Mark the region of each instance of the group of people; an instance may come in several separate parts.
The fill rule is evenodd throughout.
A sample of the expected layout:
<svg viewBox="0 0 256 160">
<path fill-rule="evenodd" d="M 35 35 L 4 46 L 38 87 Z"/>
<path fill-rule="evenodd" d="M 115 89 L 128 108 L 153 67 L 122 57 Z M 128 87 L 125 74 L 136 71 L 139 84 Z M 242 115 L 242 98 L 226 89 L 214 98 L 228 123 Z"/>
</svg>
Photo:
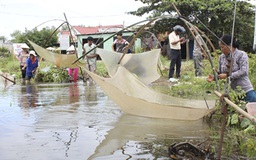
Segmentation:
<svg viewBox="0 0 256 160">
<path fill-rule="evenodd" d="M 36 53 L 32 50 L 28 52 L 29 47 L 25 44 L 24 43 L 21 47 L 22 51 L 18 53 L 19 54 L 15 57 L 19 60 L 20 64 L 20 68 L 21 72 L 22 82 L 25 82 L 26 80 L 30 81 L 34 76 L 36 72 L 38 65 L 38 61 Z M 93 41 L 93 36 L 92 38 L 91 36 L 87 38 L 87 42 L 83 46 L 83 54 L 85 54 L 84 59 L 86 63 L 86 69 L 87 69 L 92 72 L 96 73 L 96 63 L 98 54 L 97 54 L 95 49 L 96 45 Z M 129 42 L 122 38 L 122 33 L 120 32 L 118 33 L 117 34 L 117 38 L 113 43 L 112 47 L 113 51 L 121 53 L 124 51 L 129 44 Z M 78 76 L 79 68 L 68 68 L 68 73 L 72 79 L 73 82 L 77 82 L 78 78 Z M 84 81 L 85 81 L 89 80 L 89 76 L 88 76 L 85 71 L 84 77 Z M 67 54 L 77 54 L 74 52 L 70 52 Z"/>
<path fill-rule="evenodd" d="M 26 80 L 29 81 L 33 78 L 36 73 L 36 72 L 38 65 L 38 61 L 37 56 L 35 52 L 36 51 L 30 50 L 32 51 L 28 51 L 29 47 L 25 44 L 22 44 L 21 47 L 22 50 L 20 51 L 16 57 L 19 61 L 20 63 L 20 67 L 22 79 L 23 84 Z"/>
<path fill-rule="evenodd" d="M 86 63 L 86 64 L 85 68 L 92 72 L 96 73 L 96 68 L 97 70 L 96 63 L 98 54 L 97 54 L 95 49 L 96 45 L 93 41 L 95 40 L 91 36 L 87 38 L 87 44 L 86 42 L 83 46 L 83 54 L 85 54 L 84 59 Z M 128 41 L 122 38 L 122 32 L 118 32 L 117 34 L 117 38 L 115 40 L 112 45 L 112 50 L 115 52 L 119 53 L 123 53 L 127 47 L 128 47 L 129 43 Z M 76 82 L 78 73 L 78 68 L 77 71 L 73 71 L 73 69 L 69 69 L 72 70 L 68 73 L 71 75 L 74 75 L 74 82 Z M 88 75 L 85 71 L 84 77 L 84 81 L 88 81 L 90 79 Z"/>
<path fill-rule="evenodd" d="M 221 50 L 222 54 L 219 58 L 218 65 L 219 65 L 218 70 L 218 79 L 225 79 L 229 77 L 231 82 L 231 88 L 235 91 L 239 85 L 246 94 L 244 100 L 247 102 L 256 102 L 256 93 L 250 80 L 248 75 L 249 67 L 249 63 L 247 54 L 243 51 L 238 49 L 238 44 L 235 38 L 233 38 L 229 35 L 223 35 L 219 41 L 219 46 Z M 172 81 L 174 75 L 175 67 L 176 65 L 176 78 L 180 78 L 181 60 L 181 44 L 186 42 L 185 38 L 180 36 L 180 34 L 185 32 L 185 30 L 181 25 L 176 25 L 173 30 L 169 35 L 170 54 L 170 58 L 169 81 Z M 194 66 L 195 72 L 195 76 L 203 76 L 202 67 L 202 61 L 204 54 L 203 48 L 202 46 L 202 42 L 199 35 L 195 36 L 193 54 Z M 208 75 L 207 81 L 210 82 L 214 81 L 214 77 L 212 75 Z M 229 61 L 230 63 L 230 57 L 234 58 L 233 59 L 233 66 L 230 66 Z M 192 32 L 195 33 L 195 29 L 199 30 L 196 27 L 191 29 Z M 230 72 L 230 68 L 232 69 Z"/>
<path fill-rule="evenodd" d="M 243 51 L 238 49 L 238 43 L 229 35 L 223 35 L 219 42 L 219 46 L 223 54 L 219 57 L 218 78 L 221 79 L 225 79 L 230 76 L 231 84 L 231 88 L 235 90 L 239 86 L 243 89 L 246 94 L 245 101 L 250 102 L 256 102 L 256 94 L 248 76 L 249 65 L 248 58 L 247 54 Z M 173 31 L 168 35 L 168 39 L 170 47 L 170 57 L 169 82 L 174 78 L 174 70 L 176 74 L 176 78 L 180 78 L 181 64 L 181 44 L 186 42 L 185 38 L 180 36 L 181 33 L 185 33 L 185 28 L 177 24 L 173 29 Z M 38 66 L 38 60 L 34 50 L 28 51 L 29 47 L 25 45 L 21 46 L 22 50 L 17 56 L 17 58 L 20 62 L 20 67 L 23 81 L 27 80 L 29 81 L 34 75 Z M 96 73 L 96 63 L 98 55 L 95 50 L 96 46 L 93 42 L 94 38 L 88 36 L 87 41 L 83 46 L 83 54 L 86 54 L 83 59 L 87 62 L 86 68 L 90 71 Z M 193 55 L 195 72 L 195 76 L 202 76 L 202 62 L 204 51 L 203 53 L 201 39 L 197 36 L 195 36 Z M 115 52 L 123 53 L 125 49 L 129 46 L 129 42 L 122 38 L 122 34 L 120 31 L 117 35 L 117 39 L 113 42 L 112 49 Z M 76 70 L 72 69 L 68 70 L 70 75 L 74 76 L 74 82 L 78 81 L 77 80 L 78 72 L 78 67 Z M 233 59 L 233 64 L 231 73 L 229 70 L 230 69 L 229 65 L 230 57 L 234 58 Z M 208 83 L 214 81 L 214 77 L 210 74 L 207 79 Z M 194 33 L 195 28 L 190 30 Z M 86 74 L 86 81 L 89 77 Z"/>
</svg>

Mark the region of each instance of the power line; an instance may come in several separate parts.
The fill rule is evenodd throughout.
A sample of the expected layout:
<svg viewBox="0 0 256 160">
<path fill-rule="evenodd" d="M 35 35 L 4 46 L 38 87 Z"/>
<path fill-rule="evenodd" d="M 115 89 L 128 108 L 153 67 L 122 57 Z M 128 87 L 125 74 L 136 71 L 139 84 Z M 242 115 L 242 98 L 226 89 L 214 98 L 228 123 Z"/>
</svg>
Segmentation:
<svg viewBox="0 0 256 160">
<path fill-rule="evenodd" d="M 0 13 L 10 15 L 21 16 L 25 17 L 29 17 L 44 18 L 60 18 L 62 17 L 47 16 L 34 15 L 34 14 L 32 15 L 24 14 L 9 12 L 0 11 Z M 113 17 L 124 16 L 122 15 L 101 15 L 97 16 L 72 16 L 68 18 L 99 18 L 103 17 L 101 18 L 108 17 Z M 127 15 L 129 14 L 124 14 Z"/>
</svg>

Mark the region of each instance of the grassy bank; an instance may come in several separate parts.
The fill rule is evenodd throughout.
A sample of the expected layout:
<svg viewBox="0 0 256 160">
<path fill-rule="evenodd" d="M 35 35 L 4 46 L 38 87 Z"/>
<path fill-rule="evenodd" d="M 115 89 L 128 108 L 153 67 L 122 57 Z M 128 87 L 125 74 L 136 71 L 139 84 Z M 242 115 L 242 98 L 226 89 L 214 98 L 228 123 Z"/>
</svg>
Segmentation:
<svg viewBox="0 0 256 160">
<path fill-rule="evenodd" d="M 39 58 L 39 64 L 38 71 L 35 78 L 35 82 L 46 83 L 50 83 L 48 82 L 55 83 L 61 83 L 68 82 L 69 80 L 69 76 L 67 70 L 67 68 L 59 68 L 52 64 L 52 63 L 45 61 L 41 61 Z M 2 72 L 6 72 L 12 74 L 10 75 L 15 75 L 17 83 L 19 83 L 21 78 L 21 72 L 19 66 L 19 62 L 15 57 L 10 54 L 6 54 L 5 56 L 0 56 L 0 69 Z M 108 76 L 106 69 L 104 65 L 101 61 L 97 61 L 97 74 L 106 77 Z M 80 69 L 79 73 L 79 77 L 82 79 L 83 75 Z"/>
</svg>

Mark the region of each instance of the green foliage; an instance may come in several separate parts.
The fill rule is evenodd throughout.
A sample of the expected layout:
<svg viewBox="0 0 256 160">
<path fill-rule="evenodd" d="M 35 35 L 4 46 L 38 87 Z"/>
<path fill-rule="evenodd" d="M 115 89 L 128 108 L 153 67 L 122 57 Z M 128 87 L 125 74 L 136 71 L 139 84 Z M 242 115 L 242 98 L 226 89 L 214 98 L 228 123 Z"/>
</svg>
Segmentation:
<svg viewBox="0 0 256 160">
<path fill-rule="evenodd" d="M 246 138 L 242 141 L 246 141 L 241 145 L 241 150 L 242 150 L 247 153 L 250 158 L 254 158 L 253 157 L 255 158 L 256 154 L 256 139 L 254 138 Z"/>
<path fill-rule="evenodd" d="M 223 150 L 222 155 L 231 157 L 234 153 L 239 153 L 249 158 L 255 158 L 256 154 L 255 149 L 255 145 L 252 145 L 251 142 L 255 142 L 255 130 L 256 132 L 255 125 L 248 119 L 243 117 L 232 107 L 228 107 L 227 124 L 226 123 L 225 135 L 223 145 Z M 241 93 L 233 90 L 228 94 L 230 95 L 230 99 L 231 101 L 236 103 L 240 108 L 245 109 L 245 102 L 240 99 L 244 96 L 244 93 Z M 222 117 L 221 110 L 217 109 L 216 113 L 214 114 L 213 119 L 215 119 L 219 121 L 213 125 L 214 130 L 212 128 L 213 135 L 218 134 L 213 132 L 219 132 L 221 124 L 217 124 L 222 121 Z M 215 138 L 214 140 L 217 146 L 219 143 L 219 138 Z"/>
<path fill-rule="evenodd" d="M 12 74 L 16 75 L 16 78 L 20 77 L 21 73 L 20 74 L 19 61 L 10 54 L 9 53 L 7 57 L 1 57 L 0 55 L 0 67 L 2 72 L 6 72 L 12 75 L 14 75 Z"/>
<path fill-rule="evenodd" d="M 59 83 L 68 82 L 69 78 L 69 77 L 68 73 L 66 69 L 62 69 L 54 67 L 51 67 L 47 72 L 39 71 L 37 77 L 36 75 L 35 81 L 37 82 L 50 83 L 48 82 Z"/>
<path fill-rule="evenodd" d="M 43 60 L 40 64 L 40 69 L 35 78 L 36 83 L 37 82 L 46 83 L 58 83 L 69 82 L 69 77 L 67 69 L 63 68 L 57 68 L 52 64 L 48 62 L 44 61 Z M 101 61 L 97 61 L 97 74 L 104 77 L 108 77 L 108 74 L 106 69 L 104 65 Z M 79 70 L 79 76 L 83 77 L 82 76 L 81 73 Z"/>
<path fill-rule="evenodd" d="M 251 125 L 251 121 L 247 118 L 244 118 L 242 121 L 240 126 L 242 126 L 240 127 L 244 129 L 250 126 Z"/>
<path fill-rule="evenodd" d="M 62 83 L 69 82 L 69 78 L 68 71 L 64 68 L 60 68 L 54 67 L 56 66 L 51 63 L 46 61 L 40 61 L 38 71 L 36 75 L 35 80 L 36 82 L 45 83 Z M 9 53 L 7 57 L 1 57 L 0 55 L 0 67 L 2 72 L 7 72 L 11 74 L 11 75 L 14 74 L 16 75 L 16 79 L 20 79 L 21 77 L 21 72 L 19 66 L 19 61 L 14 57 L 10 54 Z M 104 65 L 101 61 L 97 61 L 97 74 L 104 77 L 108 77 L 108 73 Z M 81 76 L 82 78 L 81 72 L 79 72 L 79 76 Z"/>
<path fill-rule="evenodd" d="M 205 97 L 215 89 L 215 83 L 211 83 L 207 82 L 206 78 L 209 74 L 213 74 L 211 72 L 211 68 L 209 64 L 208 60 L 204 60 L 203 63 L 204 64 L 203 75 L 202 77 L 195 77 L 194 67 L 194 63 L 193 60 L 188 60 L 190 61 L 186 61 L 182 62 L 181 77 L 178 83 L 171 86 L 169 91 L 168 94 L 173 96 L 177 96 L 185 98 L 194 98 L 201 99 Z M 170 61 L 166 58 L 162 58 L 162 62 L 164 66 L 168 65 L 169 66 Z M 222 84 L 223 86 L 223 82 L 219 82 Z M 167 74 L 166 77 L 169 73 L 165 73 Z"/>
<path fill-rule="evenodd" d="M 233 107 L 228 107 L 227 123 L 223 145 L 223 151 L 221 155 L 231 157 L 234 153 L 241 154 L 249 158 L 255 158 L 256 154 L 255 149 L 256 142 L 255 141 L 255 126 L 249 119 L 245 118 L 241 119 L 240 115 Z M 210 64 L 208 60 L 204 60 L 203 63 L 204 68 L 203 71 L 203 78 L 196 78 L 194 74 L 193 60 L 182 62 L 181 77 L 179 80 L 179 85 L 175 85 L 170 88 L 168 93 L 169 95 L 178 96 L 186 98 L 201 98 L 206 96 L 205 91 L 214 91 L 216 84 L 214 83 L 208 83 L 206 80 L 207 75 L 212 73 L 212 69 Z M 211 138 L 214 140 L 212 145 L 213 150 L 218 146 L 219 142 L 219 134 L 222 118 L 222 114 L 220 108 L 222 103 L 216 103 L 216 111 L 212 118 L 212 133 Z M 240 86 L 235 90 L 230 90 L 229 95 L 232 102 L 233 102 L 242 109 L 245 110 L 245 102 L 241 100 L 245 95 L 244 90 L 243 92 Z M 249 58 L 250 66 L 249 75 L 254 86 L 255 86 L 256 82 L 254 78 L 255 73 L 254 68 L 256 67 L 255 54 L 249 54 Z M 170 61 L 165 57 L 160 56 L 160 60 L 164 66 L 169 66 Z M 220 85 L 221 93 L 224 93 L 225 80 L 219 81 Z M 216 67 L 217 66 L 218 60 L 217 56 L 212 58 Z M 164 71 L 164 75 L 167 80 L 168 73 Z"/>
<path fill-rule="evenodd" d="M 25 33 L 21 33 L 20 31 L 16 31 L 11 34 L 11 35 L 14 39 L 13 42 L 18 43 L 22 43 L 27 42 L 27 44 L 31 47 L 29 48 L 34 48 L 26 41 L 28 40 L 32 41 L 42 47 L 46 48 L 49 46 L 53 46 L 57 44 L 57 35 L 56 31 L 53 35 L 54 30 L 55 32 L 55 27 L 49 28 L 50 27 L 46 27 L 39 31 L 38 31 L 36 27 L 35 29 L 30 31 L 26 30 Z"/>
<path fill-rule="evenodd" d="M 108 77 L 108 73 L 106 68 L 103 62 L 101 61 L 97 61 L 97 65 L 96 63 L 97 67 L 97 69 L 96 73 L 101 76 L 104 77 Z"/>
<path fill-rule="evenodd" d="M 135 48 L 135 53 L 142 53 L 143 52 L 143 48 Z"/>
<path fill-rule="evenodd" d="M 233 26 L 233 20 L 235 1 L 225 0 L 181 0 L 139 0 L 146 5 L 135 10 L 128 13 L 139 16 L 150 13 L 151 15 L 148 17 L 153 17 L 165 14 L 172 14 L 176 12 L 176 11 L 172 4 L 174 3 L 185 19 L 189 19 L 190 16 L 195 18 L 190 18 L 191 22 L 195 24 L 200 29 L 205 32 L 208 37 L 213 41 L 216 47 L 218 40 L 212 33 L 220 37 L 224 34 L 231 34 L 232 24 Z M 254 9 L 255 7 L 246 1 L 237 1 L 236 15 L 235 20 L 235 27 L 234 36 L 239 39 L 240 43 L 240 48 L 247 51 L 251 52 L 254 33 Z M 181 21 L 177 20 L 169 19 L 164 19 L 156 22 L 151 31 L 155 33 L 163 33 L 166 31 L 170 31 L 173 26 L 177 24 L 185 25 Z M 207 30 L 208 27 L 211 31 Z"/>
<path fill-rule="evenodd" d="M 250 53 L 248 54 L 249 60 L 249 67 L 250 65 L 249 70 L 249 77 L 251 82 L 254 87 L 255 89 L 256 87 L 256 75 L 255 77 L 256 73 L 256 68 L 255 70 L 256 66 L 256 54 L 252 54 Z"/>
<path fill-rule="evenodd" d="M 4 43 L 6 41 L 6 37 L 4 36 L 0 36 L 0 40 L 3 40 Z"/>
<path fill-rule="evenodd" d="M 184 82 L 184 81 L 177 85 L 172 86 L 170 89 L 169 94 L 173 96 L 177 96 L 185 98 L 191 98 L 202 99 L 203 98 L 213 91 L 215 86 L 214 83 L 208 83 L 205 78 L 195 78 L 189 77 L 189 82 Z M 185 75 L 184 77 L 186 77 Z"/>
<path fill-rule="evenodd" d="M 3 47 L 0 47 L 0 57 L 3 57 L 1 58 L 6 57 L 7 57 L 11 56 L 10 52 L 7 48 Z"/>
</svg>

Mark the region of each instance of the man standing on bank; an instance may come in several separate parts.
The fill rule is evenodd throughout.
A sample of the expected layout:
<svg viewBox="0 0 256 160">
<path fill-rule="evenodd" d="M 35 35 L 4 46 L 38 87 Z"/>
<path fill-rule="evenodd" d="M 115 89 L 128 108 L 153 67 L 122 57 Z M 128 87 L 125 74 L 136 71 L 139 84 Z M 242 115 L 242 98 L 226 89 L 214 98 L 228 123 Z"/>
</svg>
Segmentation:
<svg viewBox="0 0 256 160">
<path fill-rule="evenodd" d="M 170 79 L 173 79 L 173 75 L 175 70 L 175 64 L 176 66 L 176 78 L 178 78 L 180 77 L 181 61 L 181 44 L 187 41 L 186 40 L 184 37 L 182 37 L 180 38 L 179 34 L 182 33 L 186 32 L 185 31 L 184 27 L 180 26 L 181 25 L 177 25 L 173 28 L 173 32 L 170 33 L 169 36 L 170 52 L 170 60 L 171 58 L 169 73 L 169 81 L 173 81 Z"/>
</svg>

